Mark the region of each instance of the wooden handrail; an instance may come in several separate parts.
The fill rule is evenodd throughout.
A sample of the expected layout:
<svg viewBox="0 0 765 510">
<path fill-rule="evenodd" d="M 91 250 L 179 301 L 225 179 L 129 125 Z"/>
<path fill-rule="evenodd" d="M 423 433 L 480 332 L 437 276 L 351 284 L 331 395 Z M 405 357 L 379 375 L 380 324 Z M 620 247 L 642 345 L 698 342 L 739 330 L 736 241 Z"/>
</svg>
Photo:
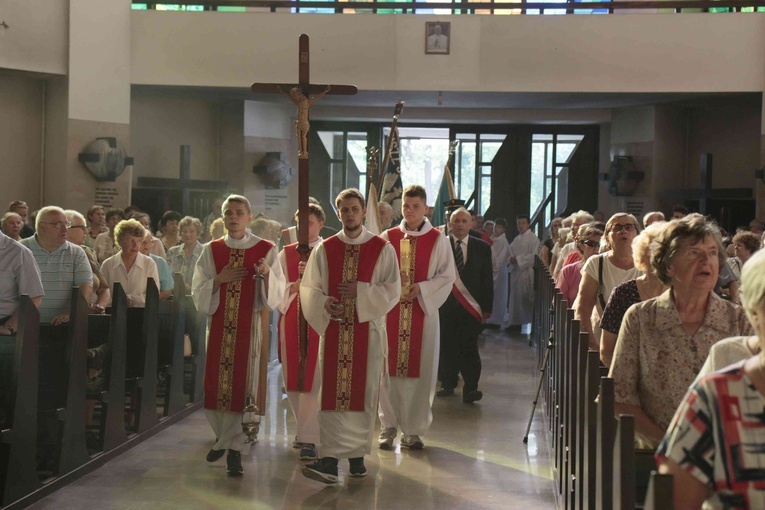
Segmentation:
<svg viewBox="0 0 765 510">
<path fill-rule="evenodd" d="M 214 10 L 220 7 L 245 7 L 270 9 L 273 13 L 278 9 L 332 9 L 337 13 L 342 13 L 346 10 L 371 10 L 375 12 L 379 9 L 413 12 L 420 10 L 446 10 L 470 13 L 481 10 L 497 11 L 520 10 L 525 14 L 529 10 L 562 10 L 569 14 L 583 10 L 605 9 L 610 13 L 617 9 L 644 10 L 659 9 L 666 11 L 682 12 L 683 9 L 699 9 L 726 8 L 736 11 L 746 7 L 765 7 L 765 0 L 681 0 L 665 1 L 647 0 L 629 1 L 619 0 L 612 2 L 597 1 L 589 2 L 564 2 L 556 3 L 524 2 L 510 3 L 501 1 L 459 2 L 446 2 L 430 3 L 418 1 L 398 1 L 386 2 L 374 0 L 367 2 L 350 1 L 274 0 L 190 0 L 187 5 L 202 6 L 209 10 Z M 149 8 L 153 8 L 158 2 L 149 2 Z"/>
</svg>

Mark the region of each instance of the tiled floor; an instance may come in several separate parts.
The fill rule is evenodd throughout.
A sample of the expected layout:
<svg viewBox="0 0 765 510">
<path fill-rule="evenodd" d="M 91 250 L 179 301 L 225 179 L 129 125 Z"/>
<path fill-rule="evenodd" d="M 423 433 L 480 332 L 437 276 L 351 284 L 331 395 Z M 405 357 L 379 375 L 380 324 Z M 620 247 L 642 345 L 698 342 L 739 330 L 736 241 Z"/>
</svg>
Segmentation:
<svg viewBox="0 0 765 510">
<path fill-rule="evenodd" d="M 555 508 L 551 469 L 539 411 L 527 446 L 522 443 L 538 374 L 534 367 L 536 358 L 524 339 L 490 331 L 481 340 L 483 371 L 480 387 L 485 398 L 477 404 L 463 404 L 460 397 L 436 398 L 433 424 L 423 451 L 373 451 L 366 462 L 370 475 L 362 480 L 347 477 L 347 462 L 340 462 L 341 484 L 329 487 L 302 477 L 296 450 L 290 448 L 296 424 L 281 393 L 281 379 L 274 369 L 269 398 L 269 411 L 258 444 L 243 458 L 244 476 L 238 479 L 225 476 L 225 459 L 209 465 L 203 458 L 214 440 L 203 412 L 198 412 L 148 440 L 113 461 L 30 507 L 36 509 L 76 510 L 91 509 L 234 509 L 287 508 L 380 509 L 509 509 L 542 510 Z"/>
</svg>

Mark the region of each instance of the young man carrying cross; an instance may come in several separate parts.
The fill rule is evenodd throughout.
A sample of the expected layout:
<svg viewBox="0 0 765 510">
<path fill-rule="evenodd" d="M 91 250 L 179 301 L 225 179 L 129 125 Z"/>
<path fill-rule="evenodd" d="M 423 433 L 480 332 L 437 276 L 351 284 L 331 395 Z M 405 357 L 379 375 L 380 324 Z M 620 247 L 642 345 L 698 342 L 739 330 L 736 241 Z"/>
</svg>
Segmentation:
<svg viewBox="0 0 765 510">
<path fill-rule="evenodd" d="M 321 335 L 318 368 L 321 376 L 319 423 L 320 431 L 320 459 L 302 469 L 305 476 L 327 484 L 338 483 L 338 459 L 349 458 L 351 477 L 367 476 L 363 456 L 371 452 L 386 338 L 386 314 L 399 302 L 401 287 L 396 253 L 390 243 L 366 230 L 363 225 L 366 210 L 364 196 L 357 189 L 346 189 L 338 195 L 335 204 L 344 229 L 316 247 L 308 261 L 300 288 L 301 305 L 309 325 Z"/>
<path fill-rule="evenodd" d="M 424 448 L 422 437 L 426 434 L 432 421 L 431 408 L 435 394 L 439 353 L 439 309 L 450 295 L 455 278 L 455 264 L 448 237 L 433 227 L 425 217 L 428 208 L 425 188 L 419 185 L 410 185 L 403 192 L 402 214 L 404 218 L 399 226 L 388 230 L 380 236 L 391 242 L 402 264 L 401 271 L 402 282 L 409 282 L 407 294 L 402 290 L 401 300 L 387 315 L 388 364 L 382 376 L 379 415 L 382 427 L 378 442 L 380 449 L 391 449 L 399 427 L 402 431 L 401 446 L 413 449 Z M 409 244 L 410 256 L 402 256 L 402 241 Z M 408 261 L 408 268 L 402 265 Z"/>
<path fill-rule="evenodd" d="M 316 446 L 319 442 L 319 430 L 318 417 L 320 380 L 316 369 L 319 347 L 319 336 L 313 328 L 308 327 L 308 348 L 301 388 L 300 385 L 300 307 L 299 290 L 306 263 L 301 261 L 297 243 L 287 244 L 279 254 L 279 261 L 287 280 L 287 290 L 279 307 L 280 315 L 279 328 L 279 352 L 287 398 L 297 423 L 297 432 L 293 447 L 300 448 L 299 456 L 301 460 L 312 460 L 317 458 Z M 321 206 L 315 203 L 309 203 L 308 226 L 308 244 L 311 251 L 323 241 L 319 234 L 325 223 L 325 213 Z"/>
<path fill-rule="evenodd" d="M 247 394 L 256 385 L 252 382 L 258 377 L 257 362 L 253 359 L 253 335 L 257 333 L 255 317 L 262 312 L 257 306 L 256 286 L 253 277 L 258 272 L 265 277 L 261 289 L 260 300 L 267 309 L 274 310 L 282 299 L 285 283 L 273 244 L 250 233 L 246 227 L 252 219 L 249 201 L 244 196 L 230 195 L 221 206 L 228 235 L 205 245 L 196 267 L 192 283 L 192 294 L 197 310 L 211 316 L 208 338 L 204 383 L 204 404 L 208 420 L 216 436 L 216 442 L 205 458 L 211 463 L 221 458 L 227 452 L 227 471 L 230 476 L 241 476 L 242 470 L 240 450 L 245 445 L 246 437 L 242 429 L 242 415 Z"/>
</svg>

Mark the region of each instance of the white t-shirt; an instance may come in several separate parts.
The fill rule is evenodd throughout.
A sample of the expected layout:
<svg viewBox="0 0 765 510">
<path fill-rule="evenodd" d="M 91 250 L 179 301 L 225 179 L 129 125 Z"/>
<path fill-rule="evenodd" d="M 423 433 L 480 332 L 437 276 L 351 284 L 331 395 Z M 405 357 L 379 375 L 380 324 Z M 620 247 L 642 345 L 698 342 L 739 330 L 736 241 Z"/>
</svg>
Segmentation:
<svg viewBox="0 0 765 510">
<path fill-rule="evenodd" d="M 598 256 L 592 256 L 586 261 L 582 270 L 582 277 L 585 278 L 588 274 L 595 282 L 599 282 L 599 268 L 602 260 L 606 261 L 603 267 L 602 278 L 602 288 L 604 303 L 607 303 L 611 293 L 616 286 L 629 280 L 635 279 L 643 274 L 643 272 L 635 268 L 624 270 L 616 266 L 608 260 L 609 251 Z M 593 310 L 591 317 L 592 330 L 595 338 L 600 339 L 601 332 L 600 321 L 603 311 L 600 300 L 596 297 L 596 304 Z"/>
</svg>

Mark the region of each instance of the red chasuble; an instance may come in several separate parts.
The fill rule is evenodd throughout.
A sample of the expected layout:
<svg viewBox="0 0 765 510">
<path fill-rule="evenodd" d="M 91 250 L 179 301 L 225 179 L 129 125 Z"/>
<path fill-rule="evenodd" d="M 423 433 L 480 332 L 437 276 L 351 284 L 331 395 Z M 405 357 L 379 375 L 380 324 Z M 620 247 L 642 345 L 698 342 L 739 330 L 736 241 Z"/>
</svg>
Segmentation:
<svg viewBox="0 0 765 510">
<path fill-rule="evenodd" d="M 420 374 L 420 365 L 425 314 L 418 300 L 408 302 L 401 302 L 390 311 L 387 316 L 388 364 L 388 372 L 391 377 L 405 377 L 418 378 Z M 430 262 L 434 247 L 442 234 L 437 229 L 432 229 L 427 233 L 420 236 L 410 236 L 410 267 L 400 269 L 409 273 L 410 283 L 417 283 L 427 280 Z M 404 232 L 398 227 L 387 230 L 388 237 L 400 262 L 400 242 L 404 237 Z"/>
<path fill-rule="evenodd" d="M 368 344 L 369 336 L 369 323 L 359 323 L 355 307 L 355 299 L 341 300 L 345 308 L 342 321 L 330 321 L 324 336 L 324 359 L 322 379 L 322 395 L 321 410 L 326 411 L 364 411 Z M 328 295 L 340 299 L 338 285 L 342 282 L 353 281 L 370 283 L 378 259 L 387 241 L 376 236 L 365 243 L 356 245 L 345 243 L 336 236 L 332 236 L 324 242 L 328 266 Z M 373 378 L 380 374 L 371 374 Z"/>
<path fill-rule="evenodd" d="M 280 332 L 284 333 L 286 360 L 279 360 L 286 365 L 286 375 L 285 386 L 287 391 L 298 391 L 299 353 L 299 320 L 300 298 L 298 293 L 279 323 L 280 333 L 280 343 L 282 336 Z M 306 370 L 303 391 L 311 392 L 318 355 L 319 343 L 319 335 L 309 325 L 308 330 L 308 354 L 306 362 Z M 295 243 L 284 247 L 287 269 L 287 276 L 288 282 L 295 282 L 299 278 L 298 267 L 300 260 L 300 255 L 296 249 L 299 244 Z"/>
<path fill-rule="evenodd" d="M 248 274 L 243 280 L 221 285 L 219 306 L 211 318 L 210 331 L 208 341 L 204 383 L 204 408 L 212 410 L 242 412 L 246 394 L 253 316 L 253 307 L 255 300 L 255 283 L 252 277 L 255 273 L 255 267 L 260 260 L 266 257 L 269 251 L 274 245 L 270 241 L 262 240 L 249 249 L 233 249 L 227 246 L 223 238 L 210 242 L 217 274 L 227 265 L 232 262 L 234 268 L 248 268 Z"/>
</svg>

